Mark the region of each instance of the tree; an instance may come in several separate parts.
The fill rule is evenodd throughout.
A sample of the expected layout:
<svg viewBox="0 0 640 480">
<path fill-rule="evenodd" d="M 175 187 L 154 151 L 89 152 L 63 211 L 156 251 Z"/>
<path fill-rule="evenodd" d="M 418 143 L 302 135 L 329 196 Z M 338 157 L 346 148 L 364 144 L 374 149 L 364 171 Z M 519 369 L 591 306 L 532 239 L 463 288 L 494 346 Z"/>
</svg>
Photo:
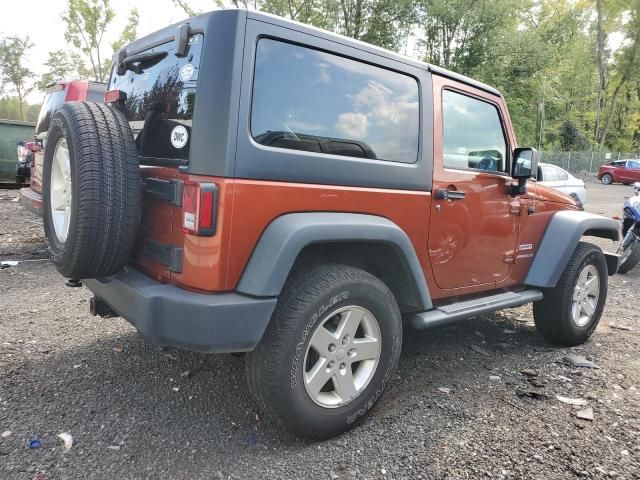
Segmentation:
<svg viewBox="0 0 640 480">
<path fill-rule="evenodd" d="M 81 52 L 88 60 L 92 79 L 98 81 L 105 81 L 108 70 L 105 70 L 103 62 L 102 44 L 105 32 L 115 17 L 115 12 L 111 6 L 109 0 L 69 0 L 66 11 L 62 18 L 66 25 L 65 40 Z"/>
<path fill-rule="evenodd" d="M 48 52 L 48 59 L 44 64 L 48 68 L 47 72 L 43 74 L 37 85 L 40 90 L 45 91 L 48 85 L 57 80 L 70 80 L 82 78 L 86 78 L 90 73 L 86 71 L 86 67 L 83 62 L 82 58 L 79 54 L 62 49 L 59 49 Z"/>
<path fill-rule="evenodd" d="M 560 145 L 564 151 L 574 151 L 588 149 L 588 143 L 574 122 L 569 119 L 565 119 L 560 126 L 559 138 L 560 136 Z"/>
<path fill-rule="evenodd" d="M 616 64 L 615 81 L 609 104 L 609 110 L 604 123 L 600 129 L 597 121 L 596 123 L 598 145 L 601 151 L 604 147 L 609 129 L 616 111 L 618 97 L 620 93 L 629 81 L 635 79 L 636 82 L 640 82 L 640 0 L 634 0 L 630 10 L 628 12 L 630 17 L 625 28 L 629 42 L 620 52 Z"/>
<path fill-rule="evenodd" d="M 115 12 L 111 6 L 110 0 L 68 0 L 67 8 L 62 18 L 66 25 L 65 40 L 78 51 L 74 52 L 63 50 L 55 50 L 49 53 L 49 58 L 45 65 L 49 68 L 38 83 L 39 89 L 44 89 L 48 83 L 55 80 L 84 78 L 96 81 L 105 81 L 109 74 L 113 55 L 122 47 L 136 38 L 139 15 L 137 8 L 131 10 L 126 24 L 120 35 L 111 45 L 111 50 L 107 54 L 104 50 L 104 37 L 115 18 Z"/>
<path fill-rule="evenodd" d="M 26 37 L 22 38 L 16 36 L 4 38 L 0 42 L 0 71 L 3 84 L 8 84 L 18 99 L 20 120 L 25 120 L 23 105 L 26 96 L 35 88 L 32 80 L 35 76 L 33 72 L 29 69 L 23 63 L 28 51 L 33 47 L 33 43 Z"/>
<path fill-rule="evenodd" d="M 113 52 L 117 52 L 119 50 L 125 45 L 135 40 L 137 35 L 137 29 L 139 21 L 139 13 L 137 8 L 133 8 L 129 14 L 128 20 L 121 34 L 117 40 L 111 44 Z"/>
</svg>

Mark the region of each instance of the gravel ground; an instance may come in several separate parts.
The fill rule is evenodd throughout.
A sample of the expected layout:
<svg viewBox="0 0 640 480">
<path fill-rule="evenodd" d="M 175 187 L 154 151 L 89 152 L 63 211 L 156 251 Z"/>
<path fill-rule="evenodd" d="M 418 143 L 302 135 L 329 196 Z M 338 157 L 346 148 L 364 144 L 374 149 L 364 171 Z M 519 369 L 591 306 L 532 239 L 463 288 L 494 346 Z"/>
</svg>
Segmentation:
<svg viewBox="0 0 640 480">
<path fill-rule="evenodd" d="M 637 307 L 632 307 L 640 281 L 640 269 L 610 279 L 608 303 L 600 326 L 588 344 L 570 349 L 555 348 L 536 335 L 529 306 L 419 333 L 407 330 L 397 378 L 360 427 L 340 437 L 320 443 L 303 440 L 277 429 L 262 418 L 245 385 L 241 358 L 228 355 L 207 355 L 162 349 L 144 343 L 133 328 L 122 319 L 101 319 L 88 315 L 89 290 L 67 288 L 46 257 L 41 221 L 13 201 L 18 191 L 0 190 L 0 260 L 22 260 L 18 265 L 0 270 L 0 432 L 13 432 L 0 439 L 0 479 L 49 479 L 166 478 L 170 479 L 283 478 L 328 479 L 375 478 L 511 478 L 515 479 L 640 478 L 640 322 Z M 630 187 L 589 185 L 588 211 L 617 215 Z M 601 369 L 574 368 L 563 360 L 569 354 L 582 355 L 597 363 Z M 70 432 L 75 442 L 67 452 L 55 435 Z M 584 400 L 588 405 L 576 407 L 557 400 L 556 395 Z M 593 409 L 594 421 L 578 419 L 576 413 L 587 406 Z M 28 442 L 35 437 L 42 441 L 40 449 L 28 449 Z M 611 249 L 616 247 L 605 240 L 599 245 Z"/>
</svg>

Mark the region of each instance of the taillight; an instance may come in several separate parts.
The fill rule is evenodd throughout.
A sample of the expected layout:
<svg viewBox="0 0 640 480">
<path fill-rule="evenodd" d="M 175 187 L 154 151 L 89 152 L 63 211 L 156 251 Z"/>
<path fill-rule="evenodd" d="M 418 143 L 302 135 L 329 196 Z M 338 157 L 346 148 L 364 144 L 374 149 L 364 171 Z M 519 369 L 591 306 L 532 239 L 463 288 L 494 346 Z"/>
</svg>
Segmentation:
<svg viewBox="0 0 640 480">
<path fill-rule="evenodd" d="M 218 194 L 218 190 L 215 184 L 211 183 L 203 183 L 191 181 L 185 181 L 183 190 L 182 215 L 182 228 L 185 233 L 200 236 L 214 236 L 216 229 L 216 221 Z"/>
<path fill-rule="evenodd" d="M 126 100 L 126 92 L 124 92 L 120 90 L 114 89 L 116 90 L 110 90 L 105 92 L 104 98 L 104 102 L 107 103 L 112 103 L 124 101 Z"/>
<path fill-rule="evenodd" d="M 21 162 L 25 162 L 27 157 L 28 151 L 27 147 L 25 145 L 19 144 L 18 143 L 17 149 L 17 153 L 18 161 Z"/>
</svg>

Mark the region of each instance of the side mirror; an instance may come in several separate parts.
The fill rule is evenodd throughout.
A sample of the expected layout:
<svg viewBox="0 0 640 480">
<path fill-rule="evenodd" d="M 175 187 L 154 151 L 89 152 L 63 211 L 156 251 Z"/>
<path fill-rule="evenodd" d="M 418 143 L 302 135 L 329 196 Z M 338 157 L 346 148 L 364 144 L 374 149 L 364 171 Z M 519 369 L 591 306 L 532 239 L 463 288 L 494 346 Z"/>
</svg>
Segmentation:
<svg viewBox="0 0 640 480">
<path fill-rule="evenodd" d="M 540 155 L 536 149 L 526 147 L 524 148 L 516 148 L 513 153 L 513 159 L 511 172 L 511 176 L 518 181 L 517 185 L 510 185 L 508 189 L 508 194 L 513 197 L 518 195 L 522 195 L 526 193 L 526 184 L 527 180 L 535 176 L 537 172 Z"/>
<path fill-rule="evenodd" d="M 529 179 L 535 176 L 540 158 L 538 150 L 526 147 L 524 148 L 516 148 L 513 154 L 512 173 L 512 177 L 520 181 Z"/>
</svg>

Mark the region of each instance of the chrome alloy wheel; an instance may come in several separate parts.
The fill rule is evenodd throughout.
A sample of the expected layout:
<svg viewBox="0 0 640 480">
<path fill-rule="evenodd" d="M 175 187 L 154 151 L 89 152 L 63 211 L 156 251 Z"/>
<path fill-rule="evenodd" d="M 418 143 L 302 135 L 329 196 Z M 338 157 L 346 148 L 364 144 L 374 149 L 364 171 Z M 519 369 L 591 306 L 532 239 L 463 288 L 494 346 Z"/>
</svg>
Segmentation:
<svg viewBox="0 0 640 480">
<path fill-rule="evenodd" d="M 572 299 L 571 314 L 572 319 L 576 326 L 583 327 L 588 324 L 595 311 L 598 304 L 600 289 L 600 280 L 597 268 L 593 265 L 586 265 L 582 270 L 578 276 Z"/>
<path fill-rule="evenodd" d="M 66 139 L 63 137 L 58 142 L 55 148 L 52 160 L 52 165 L 50 177 L 50 195 L 51 217 L 55 233 L 58 240 L 63 244 L 66 240 L 68 235 L 71 213 L 72 187 L 71 178 L 69 152 Z"/>
<path fill-rule="evenodd" d="M 381 349 L 381 334 L 378 322 L 371 312 L 359 306 L 346 306 L 332 313 L 321 321 L 312 336 L 305 355 L 304 385 L 308 395 L 319 406 L 327 408 L 336 408 L 346 405 L 356 398 L 367 386 L 373 377 L 379 364 Z"/>
</svg>

